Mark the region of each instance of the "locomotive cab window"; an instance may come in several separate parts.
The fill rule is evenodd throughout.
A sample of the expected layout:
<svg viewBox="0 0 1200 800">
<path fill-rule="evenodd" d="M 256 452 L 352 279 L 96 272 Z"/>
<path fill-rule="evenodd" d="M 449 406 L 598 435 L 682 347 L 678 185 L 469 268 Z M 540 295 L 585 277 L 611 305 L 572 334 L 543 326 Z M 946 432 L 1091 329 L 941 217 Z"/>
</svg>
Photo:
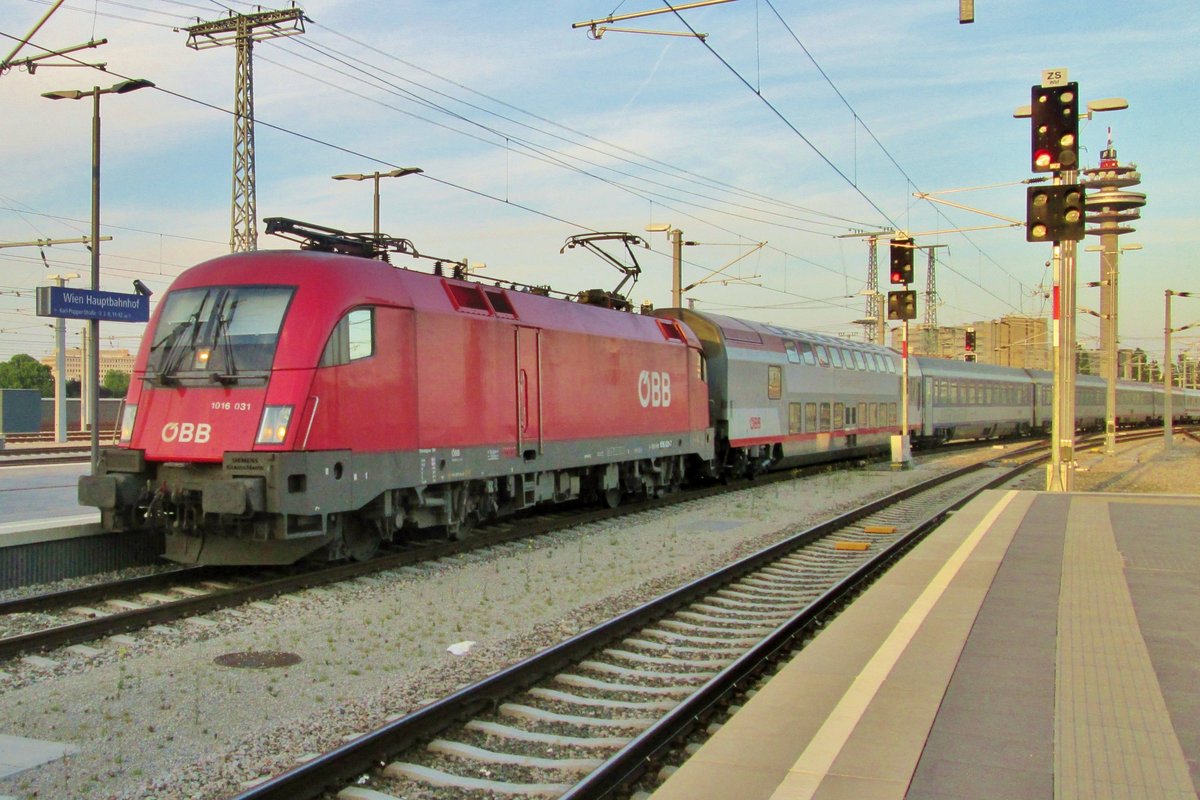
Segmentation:
<svg viewBox="0 0 1200 800">
<path fill-rule="evenodd" d="M 320 366 L 325 367 L 345 364 L 374 355 L 374 308 L 358 308 L 349 312 L 336 324 L 322 355 Z"/>
<path fill-rule="evenodd" d="M 165 383 L 176 383 L 182 378 L 194 380 L 214 380 L 229 385 L 264 379 L 272 366 L 280 330 L 294 291 L 294 287 L 276 286 L 211 286 L 176 290 L 167 294 L 154 331 L 151 335 L 147 377 Z"/>
</svg>

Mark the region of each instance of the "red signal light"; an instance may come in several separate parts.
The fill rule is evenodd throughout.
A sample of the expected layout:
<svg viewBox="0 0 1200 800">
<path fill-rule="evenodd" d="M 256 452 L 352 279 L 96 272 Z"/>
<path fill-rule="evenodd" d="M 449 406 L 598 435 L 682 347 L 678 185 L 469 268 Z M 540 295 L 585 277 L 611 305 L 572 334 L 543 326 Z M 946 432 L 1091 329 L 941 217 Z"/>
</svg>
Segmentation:
<svg viewBox="0 0 1200 800">
<path fill-rule="evenodd" d="M 1052 155 L 1050 151 L 1045 149 L 1040 149 L 1035 151 L 1033 161 L 1035 166 L 1035 170 L 1048 171 L 1052 162 Z"/>
</svg>

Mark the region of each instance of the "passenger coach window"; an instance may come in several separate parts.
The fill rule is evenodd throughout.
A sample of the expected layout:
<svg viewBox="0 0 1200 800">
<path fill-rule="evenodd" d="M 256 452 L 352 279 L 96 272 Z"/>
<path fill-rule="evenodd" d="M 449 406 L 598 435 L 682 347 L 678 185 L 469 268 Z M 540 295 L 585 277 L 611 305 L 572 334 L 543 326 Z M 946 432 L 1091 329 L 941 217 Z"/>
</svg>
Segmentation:
<svg viewBox="0 0 1200 800">
<path fill-rule="evenodd" d="M 373 309 L 367 308 L 353 309 L 337 323 L 322 355 L 320 366 L 324 367 L 344 364 L 371 356 L 374 352 L 374 338 Z"/>
<path fill-rule="evenodd" d="M 785 341 L 784 343 L 787 359 L 790 363 L 799 364 L 801 360 L 795 343 L 790 341 Z"/>
<path fill-rule="evenodd" d="M 852 370 L 856 369 L 855 364 L 852 353 L 852 351 L 847 350 L 843 350 L 844 359 L 845 367 Z"/>
<path fill-rule="evenodd" d="M 768 398 L 773 400 L 780 399 L 782 392 L 782 368 L 771 364 L 768 368 L 768 379 L 767 384 Z"/>
<path fill-rule="evenodd" d="M 803 412 L 801 403 L 789 403 L 789 434 L 798 434 L 802 432 L 802 420 Z"/>
<path fill-rule="evenodd" d="M 830 362 L 827 350 L 824 345 L 817 344 L 815 348 L 817 359 L 821 366 L 829 366 Z"/>
<path fill-rule="evenodd" d="M 843 368 L 843 363 L 840 350 L 835 347 L 829 347 L 829 353 L 833 366 L 837 368 Z"/>
</svg>

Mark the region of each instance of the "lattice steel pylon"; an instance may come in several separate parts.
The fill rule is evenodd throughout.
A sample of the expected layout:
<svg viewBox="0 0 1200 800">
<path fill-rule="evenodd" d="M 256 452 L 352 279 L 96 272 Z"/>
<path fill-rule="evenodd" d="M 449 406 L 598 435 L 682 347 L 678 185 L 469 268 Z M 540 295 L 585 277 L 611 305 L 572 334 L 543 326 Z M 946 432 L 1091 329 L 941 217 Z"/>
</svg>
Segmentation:
<svg viewBox="0 0 1200 800">
<path fill-rule="evenodd" d="M 887 343 L 879 340 L 883 326 L 881 322 L 884 314 L 884 306 L 881 293 L 879 292 L 878 275 L 877 238 L 873 235 L 868 239 L 869 249 L 868 260 L 866 318 L 872 322 L 866 330 L 866 341 L 883 345 Z"/>
<path fill-rule="evenodd" d="M 230 243 L 232 252 L 244 252 L 257 250 L 252 51 L 254 41 L 304 33 L 304 17 L 301 9 L 293 7 L 285 10 L 270 10 L 247 14 L 234 14 L 224 19 L 200 23 L 185 29 L 189 35 L 187 45 L 197 50 L 234 44 L 236 52 L 233 176 Z"/>
<path fill-rule="evenodd" d="M 926 355 L 940 355 L 939 341 L 937 326 L 937 303 L 935 259 L 935 247 L 929 247 L 928 252 L 928 259 L 924 305 L 924 351 Z"/>
</svg>

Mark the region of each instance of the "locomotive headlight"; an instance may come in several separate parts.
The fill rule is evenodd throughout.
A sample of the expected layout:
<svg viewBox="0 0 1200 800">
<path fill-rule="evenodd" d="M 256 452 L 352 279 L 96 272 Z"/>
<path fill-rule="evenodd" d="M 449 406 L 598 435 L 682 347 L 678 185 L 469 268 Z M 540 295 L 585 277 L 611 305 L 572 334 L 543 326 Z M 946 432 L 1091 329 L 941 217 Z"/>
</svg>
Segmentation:
<svg viewBox="0 0 1200 800">
<path fill-rule="evenodd" d="M 286 438 L 290 417 L 293 410 L 293 406 L 266 406 L 263 412 L 257 437 L 256 444 L 282 444 Z"/>
<path fill-rule="evenodd" d="M 137 410 L 137 404 L 125 406 L 122 412 L 119 444 L 129 444 L 131 441 Z"/>
<path fill-rule="evenodd" d="M 211 354 L 211 349 L 207 348 L 198 348 L 195 354 L 193 366 L 193 370 L 201 370 L 207 367 Z"/>
</svg>

